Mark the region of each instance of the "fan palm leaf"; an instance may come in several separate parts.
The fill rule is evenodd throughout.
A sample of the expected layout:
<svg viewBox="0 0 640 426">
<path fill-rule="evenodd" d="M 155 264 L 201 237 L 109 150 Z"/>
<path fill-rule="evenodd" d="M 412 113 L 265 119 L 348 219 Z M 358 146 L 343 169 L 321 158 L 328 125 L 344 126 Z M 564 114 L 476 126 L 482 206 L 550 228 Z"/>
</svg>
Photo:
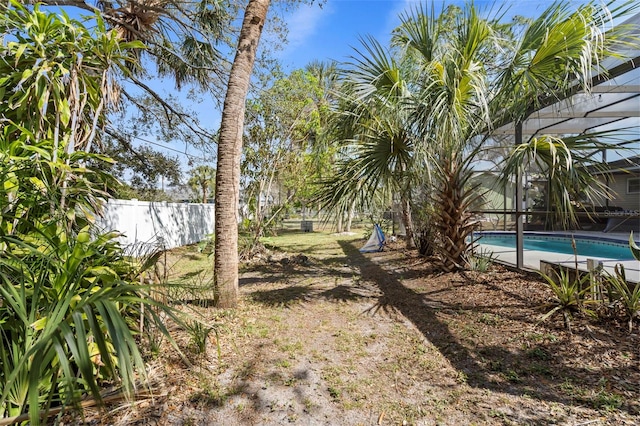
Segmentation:
<svg viewBox="0 0 640 426">
<path fill-rule="evenodd" d="M 603 200 L 612 196 L 604 178 L 608 172 L 604 164 L 598 161 L 591 153 L 607 148 L 607 143 L 597 141 L 596 134 L 560 138 L 549 136 L 543 136 L 532 139 L 515 147 L 511 155 L 504 162 L 502 182 L 504 183 L 508 177 L 520 172 L 523 167 L 534 167 L 548 178 L 549 205 L 555 206 L 556 210 L 553 214 L 554 220 L 564 227 L 574 226 L 578 223 L 577 210 L 577 202 L 581 199 L 596 205 Z"/>
</svg>

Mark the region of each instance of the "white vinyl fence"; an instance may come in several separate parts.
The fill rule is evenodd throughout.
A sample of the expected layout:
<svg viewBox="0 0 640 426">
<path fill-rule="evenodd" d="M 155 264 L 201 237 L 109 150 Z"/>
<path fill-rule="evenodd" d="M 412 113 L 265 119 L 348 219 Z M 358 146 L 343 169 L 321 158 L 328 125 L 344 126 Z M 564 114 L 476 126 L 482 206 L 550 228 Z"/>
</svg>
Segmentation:
<svg viewBox="0 0 640 426">
<path fill-rule="evenodd" d="M 104 207 L 102 216 L 96 219 L 97 225 L 105 231 L 115 230 L 125 235 L 119 239 L 124 246 L 137 245 L 157 246 L 167 249 L 195 243 L 201 241 L 214 232 L 214 204 L 151 202 L 132 200 L 121 200 L 111 199 Z"/>
</svg>

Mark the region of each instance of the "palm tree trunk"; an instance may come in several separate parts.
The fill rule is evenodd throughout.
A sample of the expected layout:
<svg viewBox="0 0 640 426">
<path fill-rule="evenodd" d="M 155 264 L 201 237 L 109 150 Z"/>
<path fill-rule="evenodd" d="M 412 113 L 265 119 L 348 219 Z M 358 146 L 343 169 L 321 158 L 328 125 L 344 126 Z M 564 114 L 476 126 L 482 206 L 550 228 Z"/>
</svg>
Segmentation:
<svg viewBox="0 0 640 426">
<path fill-rule="evenodd" d="M 411 249 L 415 248 L 413 230 L 413 223 L 411 213 L 411 209 L 409 197 L 401 196 L 402 210 L 402 216 L 403 224 L 405 228 L 405 234 L 406 248 Z"/>
<path fill-rule="evenodd" d="M 473 228 L 473 222 L 467 208 L 472 204 L 475 196 L 471 191 L 465 191 L 464 185 L 465 181 L 464 176 L 465 171 L 460 163 L 455 157 L 446 159 L 441 169 L 443 174 L 439 178 L 439 188 L 436 192 L 435 199 L 437 208 L 435 213 L 436 219 L 436 226 L 439 232 L 440 241 L 437 248 L 441 259 L 441 267 L 446 273 L 464 267 L 464 256 L 469 246 L 467 239 Z"/>
<path fill-rule="evenodd" d="M 337 233 L 341 233 L 344 231 L 343 226 L 343 215 L 344 215 L 342 211 L 339 211 L 336 216 L 337 221 L 336 226 L 336 231 Z"/>
<path fill-rule="evenodd" d="M 352 223 L 355 211 L 355 201 L 353 201 L 350 205 L 348 211 L 347 221 L 345 229 L 345 232 L 351 232 Z"/>
<path fill-rule="evenodd" d="M 242 149 L 242 139 L 246 98 L 248 91 L 257 48 L 265 21 L 270 0 L 250 0 L 246 8 L 235 57 L 232 65 L 223 109 L 218 143 L 215 208 L 215 243 L 213 297 L 215 306 L 226 308 L 236 306 L 238 297 L 238 220 L 240 177 L 240 168 Z"/>
</svg>

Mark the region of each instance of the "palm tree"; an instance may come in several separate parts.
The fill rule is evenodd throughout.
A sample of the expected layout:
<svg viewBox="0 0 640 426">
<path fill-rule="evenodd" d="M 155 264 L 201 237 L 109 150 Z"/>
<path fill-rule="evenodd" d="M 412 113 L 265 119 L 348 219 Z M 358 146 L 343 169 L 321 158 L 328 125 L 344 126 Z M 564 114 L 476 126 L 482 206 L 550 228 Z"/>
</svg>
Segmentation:
<svg viewBox="0 0 640 426">
<path fill-rule="evenodd" d="M 419 78 L 415 81 L 415 94 L 409 101 L 407 107 L 420 141 L 420 154 L 428 170 L 429 187 L 427 192 L 430 202 L 437 207 L 432 209 L 436 234 L 436 250 L 439 255 L 444 270 L 449 271 L 463 266 L 463 257 L 469 244 L 467 238 L 474 227 L 468 208 L 480 198 L 471 183 L 471 163 L 469 159 L 473 157 L 472 137 L 488 123 L 486 70 L 480 58 L 493 44 L 493 30 L 489 21 L 481 18 L 474 6 L 470 5 L 463 10 L 451 7 L 438 17 L 425 14 L 424 10 L 415 10 L 413 15 L 408 14 L 401 17 L 401 25 L 394 33 L 393 42 L 407 57 L 411 58 L 414 71 Z"/>
<path fill-rule="evenodd" d="M 582 135 L 560 138 L 547 135 L 543 135 L 517 145 L 504 163 L 502 178 L 502 183 L 526 167 L 533 167 L 543 175 L 547 177 L 547 203 L 551 209 L 546 218 L 547 225 L 551 227 L 559 226 L 564 229 L 575 229 L 578 223 L 577 210 L 581 204 L 581 200 L 593 205 L 600 205 L 603 200 L 612 197 L 611 190 L 600 177 L 605 176 L 610 173 L 593 153 L 601 151 L 607 148 L 607 143 L 600 142 L 592 135 Z M 582 212 L 590 214 L 586 208 Z"/>
<path fill-rule="evenodd" d="M 451 9 L 434 22 L 421 14 L 404 20 L 393 40 L 417 58 L 422 71 L 421 92 L 412 108 L 416 126 L 421 129 L 431 163 L 435 186 L 434 200 L 439 206 L 436 223 L 440 234 L 440 251 L 445 271 L 460 267 L 473 225 L 468 209 L 479 197 L 470 181 L 472 170 L 471 165 L 485 140 L 478 137 L 500 120 L 521 120 L 537 106 L 542 97 L 560 98 L 570 91 L 577 80 L 588 90 L 589 74 L 604 56 L 611 54 L 619 35 L 613 32 L 603 35 L 602 24 L 612 17 L 603 5 L 589 4 L 572 11 L 568 2 L 561 1 L 553 4 L 536 19 L 524 25 L 523 33 L 513 35 L 513 44 L 505 44 L 501 39 L 511 30 L 498 23 L 500 16 L 482 20 L 473 5 L 461 11 Z M 558 165 L 560 159 L 570 166 L 564 172 L 551 175 L 564 180 L 555 194 L 563 194 L 565 208 L 569 208 L 567 184 L 593 188 L 595 194 L 605 194 L 601 185 L 589 185 L 593 179 L 584 174 L 578 179 L 574 162 L 581 156 L 570 154 L 572 149 L 601 148 L 603 144 L 593 143 L 592 137 L 565 138 L 565 144 L 546 144 L 547 147 L 560 146 L 567 148 L 547 151 L 557 155 L 550 162 Z M 522 160 L 542 143 L 518 148 L 510 158 L 507 172 L 515 170 L 517 162 Z M 496 56 L 499 66 L 490 68 L 486 58 Z M 494 68 L 504 70 L 495 76 Z M 424 35 L 435 34 L 437 38 Z"/>
<path fill-rule="evenodd" d="M 225 72 L 223 55 L 216 48 L 230 30 L 231 17 L 235 12 L 235 6 L 213 0 L 203 0 L 184 2 L 163 0 L 39 0 L 42 4 L 79 8 L 101 16 L 111 27 L 117 30 L 121 40 L 129 42 L 134 41 L 144 43 L 146 48 L 136 50 L 138 55 L 147 54 L 157 65 L 160 76 L 173 77 L 179 89 L 182 84 L 193 83 L 202 87 L 223 87 Z M 37 3 L 29 0 L 25 3 Z"/>
<path fill-rule="evenodd" d="M 250 0 L 247 5 L 236 52 L 229 78 L 223 109 L 218 142 L 218 156 L 216 180 L 215 228 L 216 232 L 214 264 L 214 304 L 220 307 L 232 307 L 236 305 L 238 296 L 238 219 L 241 157 L 242 153 L 242 139 L 246 97 L 248 90 L 257 48 L 265 21 L 269 5 L 269 0 Z"/>
<path fill-rule="evenodd" d="M 399 58 L 395 62 L 385 55 L 384 49 L 371 40 L 365 46 L 365 51 L 347 71 L 360 99 L 390 100 L 399 98 L 385 95 L 401 89 L 405 94 L 392 110 L 412 142 L 410 167 L 415 172 L 424 169 L 425 189 L 436 232 L 436 247 L 444 270 L 449 271 L 463 267 L 464 255 L 470 243 L 468 238 L 474 224 L 469 210 L 481 197 L 472 183 L 473 164 L 494 127 L 509 120 L 522 120 L 536 107 L 542 98 L 559 98 L 574 89 L 574 80 L 588 90 L 590 73 L 601 58 L 611 54 L 620 35 L 614 32 L 602 33 L 603 23 L 628 10 L 621 6 L 613 15 L 602 5 L 591 3 L 572 11 L 569 2 L 560 1 L 551 5 L 539 18 L 524 22 L 522 32 L 513 31 L 516 27 L 500 24 L 502 11 L 497 10 L 491 18 L 482 18 L 480 12 L 472 5 L 443 9 L 438 16 L 433 5 L 429 11 L 421 7 L 401 16 L 401 25 L 394 31 L 392 42 Z M 342 176 L 360 181 L 341 187 L 368 191 L 376 187 L 361 179 L 379 176 L 380 163 L 370 159 L 362 161 L 353 160 Z M 571 167 L 554 176 L 561 177 L 575 176 L 574 161 L 579 158 L 569 150 L 556 150 L 550 153 L 563 152 Z M 511 159 L 513 165 L 506 170 L 514 171 L 514 161 L 526 159 L 524 146 Z M 362 123 L 360 114 L 350 114 L 354 122 Z M 397 78 L 401 69 L 395 66 L 396 62 L 402 64 L 402 83 Z M 576 139 L 571 143 L 582 148 L 587 146 L 582 138 L 582 144 Z M 583 185 L 589 182 L 584 177 L 573 182 Z M 344 189 L 331 195 L 335 199 L 348 189 Z M 356 154 L 356 159 L 362 160 L 367 157 Z M 556 165 L 560 156 L 551 159 Z M 369 124 L 368 129 L 378 132 Z"/>
<path fill-rule="evenodd" d="M 624 3 L 611 11 L 599 3 L 589 3 L 573 11 L 566 2 L 557 2 L 552 5 L 537 19 L 524 28 L 523 33 L 496 81 L 496 95 L 491 104 L 494 127 L 509 121 L 516 123 L 523 121 L 544 102 L 559 100 L 579 91 L 589 92 L 591 84 L 591 72 L 596 70 L 602 58 L 619 56 L 615 53 L 628 42 L 623 41 L 629 28 L 622 26 L 611 28 L 611 21 L 627 14 L 638 7 L 630 2 Z M 551 220 L 566 228 L 577 223 L 575 207 L 579 198 L 585 198 L 593 202 L 608 197 L 610 190 L 595 176 L 606 172 L 592 154 L 606 148 L 607 144 L 598 141 L 607 132 L 576 135 L 552 136 L 542 134 L 516 146 L 504 165 L 503 181 L 532 165 L 548 176 L 548 205 L 555 207 Z"/>
<path fill-rule="evenodd" d="M 414 147 L 409 123 L 402 105 L 411 94 L 404 78 L 402 66 L 373 38 L 362 39 L 363 50 L 356 52 L 343 75 L 341 112 L 333 119 L 333 132 L 343 143 L 342 153 L 343 159 L 338 165 L 333 176 L 325 179 L 317 199 L 329 207 L 336 209 L 339 215 L 353 207 L 355 200 L 363 209 L 371 205 L 373 193 L 385 193 L 389 199 L 397 193 L 402 207 L 407 246 L 413 247 L 413 227 L 411 217 L 410 197 L 412 186 L 413 151 Z"/>
<path fill-rule="evenodd" d="M 208 203 L 208 196 L 215 184 L 215 176 L 216 172 L 214 168 L 210 166 L 203 165 L 195 168 L 190 171 L 191 176 L 188 182 L 189 186 L 199 195 L 202 203 Z"/>
</svg>

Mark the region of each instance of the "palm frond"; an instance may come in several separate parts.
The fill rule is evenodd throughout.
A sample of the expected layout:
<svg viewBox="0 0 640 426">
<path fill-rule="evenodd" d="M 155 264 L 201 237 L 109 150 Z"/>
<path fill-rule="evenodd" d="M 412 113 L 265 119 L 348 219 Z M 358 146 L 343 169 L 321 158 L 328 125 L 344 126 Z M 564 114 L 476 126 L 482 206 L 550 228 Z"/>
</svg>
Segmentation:
<svg viewBox="0 0 640 426">
<path fill-rule="evenodd" d="M 512 153 L 505 161 L 503 168 L 502 184 L 511 176 L 522 171 L 524 167 L 534 166 L 542 173 L 548 177 L 549 187 L 549 204 L 558 209 L 557 219 L 565 226 L 575 225 L 577 221 L 576 212 L 580 199 L 586 199 L 595 204 L 611 196 L 611 191 L 607 186 L 603 178 L 608 172 L 605 165 L 595 159 L 591 153 L 607 148 L 607 144 L 600 142 L 592 135 L 577 135 L 579 136 L 561 138 L 550 136 L 541 136 L 515 147 Z"/>
</svg>

